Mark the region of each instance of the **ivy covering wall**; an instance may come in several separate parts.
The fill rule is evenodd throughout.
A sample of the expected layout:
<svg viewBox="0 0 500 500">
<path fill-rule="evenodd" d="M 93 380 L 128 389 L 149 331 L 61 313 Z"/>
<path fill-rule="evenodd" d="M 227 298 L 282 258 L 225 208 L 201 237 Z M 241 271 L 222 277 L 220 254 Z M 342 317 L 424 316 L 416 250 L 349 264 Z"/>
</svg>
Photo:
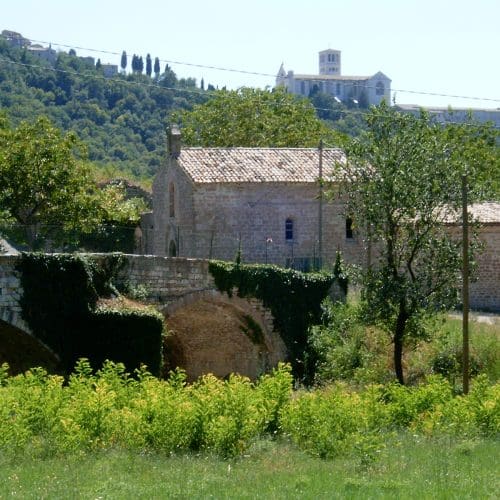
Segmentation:
<svg viewBox="0 0 500 500">
<path fill-rule="evenodd" d="M 280 334 L 286 346 L 294 375 L 297 379 L 306 380 L 311 379 L 310 367 L 314 365 L 309 358 L 308 350 L 307 333 L 310 326 L 320 322 L 322 313 L 321 304 L 323 300 L 327 295 L 334 279 L 332 275 L 323 273 L 303 273 L 294 270 L 265 265 L 245 265 L 236 263 L 217 261 L 210 261 L 209 270 L 219 291 L 227 293 L 231 296 L 235 288 L 239 297 L 252 297 L 262 300 L 264 306 L 270 309 L 273 315 L 275 328 Z"/>
<path fill-rule="evenodd" d="M 20 301 L 22 316 L 32 330 L 33 334 L 51 348 L 61 358 L 61 369 L 70 373 L 79 357 L 88 358 L 94 368 L 99 368 L 106 359 L 124 363 L 129 372 L 145 363 L 153 374 L 159 374 L 161 365 L 161 352 L 163 329 L 163 319 L 160 314 L 149 310 L 110 310 L 97 307 L 99 296 L 108 294 L 113 274 L 121 265 L 119 255 L 111 255 L 99 264 L 94 260 L 76 255 L 23 253 L 17 266 L 23 291 Z"/>
</svg>

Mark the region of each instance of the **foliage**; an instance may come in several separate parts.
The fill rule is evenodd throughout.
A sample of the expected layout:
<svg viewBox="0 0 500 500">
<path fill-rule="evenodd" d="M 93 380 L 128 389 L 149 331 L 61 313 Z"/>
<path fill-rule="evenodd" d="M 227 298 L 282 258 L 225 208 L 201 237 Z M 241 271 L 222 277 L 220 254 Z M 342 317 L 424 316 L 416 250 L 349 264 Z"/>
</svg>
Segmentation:
<svg viewBox="0 0 500 500">
<path fill-rule="evenodd" d="M 327 139 L 331 141 L 335 139 L 333 132 L 316 117 L 314 108 L 308 100 L 286 93 L 281 87 L 272 91 L 247 88 L 242 88 L 235 91 L 226 90 L 214 92 L 210 100 L 202 104 L 195 105 L 192 110 L 174 114 L 172 118 L 182 124 L 183 140 L 187 145 L 213 147 L 316 147 L 321 139 Z"/>
<path fill-rule="evenodd" d="M 104 78 L 99 69 L 83 59 L 59 52 L 55 72 L 48 64 L 26 51 L 9 47 L 5 41 L 0 38 L 0 56 L 5 62 L 0 69 L 0 107 L 8 112 L 10 119 L 17 126 L 22 120 L 35 121 L 41 114 L 46 116 L 58 127 L 74 134 L 87 146 L 89 159 L 93 164 L 114 166 L 131 179 L 147 179 L 152 177 L 162 163 L 165 152 L 165 130 L 170 112 L 175 109 L 186 109 L 208 97 L 205 93 L 198 89 L 188 92 L 181 88 L 173 71 L 158 76 L 158 85 L 145 75 L 120 73 L 112 78 Z M 167 88 L 162 84 L 168 80 Z"/>
<path fill-rule="evenodd" d="M 279 331 L 286 345 L 294 376 L 300 379 L 310 379 L 312 374 L 308 373 L 305 365 L 307 350 L 307 331 L 310 325 L 319 322 L 321 314 L 321 304 L 332 284 L 333 279 L 329 275 L 317 273 L 302 273 L 298 271 L 266 265 L 247 265 L 212 260 L 209 264 L 209 270 L 214 278 L 216 287 L 221 291 L 231 295 L 236 287 L 238 297 L 254 297 L 262 300 L 264 306 L 270 309 L 273 315 L 275 328 Z"/>
<path fill-rule="evenodd" d="M 142 367 L 131 378 L 121 363 L 106 362 L 95 375 L 88 361 L 80 360 L 65 386 L 62 377 L 49 375 L 41 369 L 33 369 L 25 374 L 10 378 L 3 375 L 0 385 L 0 450 L 36 450 L 45 447 L 45 453 L 75 452 L 115 447 L 140 451 L 159 451 L 167 454 L 190 450 L 204 450 L 227 456 L 241 453 L 257 437 L 277 428 L 277 417 L 291 395 L 291 377 L 289 369 L 283 365 L 253 384 L 246 378 L 233 374 L 226 382 L 207 374 L 192 385 L 186 385 L 184 372 L 176 371 L 166 382 L 155 378 Z"/>
<path fill-rule="evenodd" d="M 457 305 L 461 261 L 460 242 L 448 231 L 442 230 L 446 224 L 457 220 L 461 199 L 461 176 L 467 172 L 470 203 L 482 198 L 488 186 L 485 180 L 490 169 L 497 168 L 500 158 L 495 141 L 496 132 L 489 126 L 474 127 L 436 124 L 424 113 L 419 117 L 401 114 L 383 104 L 367 114 L 368 133 L 360 139 L 347 140 L 345 147 L 349 164 L 337 166 L 338 174 L 343 180 L 340 191 L 347 199 L 347 211 L 355 216 L 364 226 L 368 243 L 374 246 L 377 257 L 373 265 L 364 275 L 362 285 L 367 317 L 383 326 L 392 337 L 394 344 L 394 366 L 398 381 L 404 382 L 402 363 L 403 346 L 408 339 L 426 337 L 423 318 L 439 310 L 444 310 Z"/>
<path fill-rule="evenodd" d="M 25 453 L 35 457 L 81 455 L 90 451 L 118 449 L 149 454 L 154 452 L 169 455 L 188 451 L 212 453 L 225 457 L 243 454 L 257 438 L 281 434 L 312 455 L 322 457 L 355 456 L 362 467 L 371 466 L 388 452 L 385 441 L 399 441 L 402 431 L 421 438 L 461 439 L 466 444 L 485 437 L 495 438 L 500 430 L 500 385 L 489 385 L 485 378 L 475 379 L 469 396 L 454 396 L 450 384 L 438 377 L 432 377 L 423 385 L 411 388 L 399 385 L 371 386 L 360 392 L 349 390 L 344 384 L 311 391 L 299 391 L 292 396 L 292 379 L 289 367 L 282 365 L 253 383 L 244 377 L 233 375 L 224 381 L 207 374 L 190 386 L 183 371 L 171 372 L 169 380 L 158 380 L 142 367 L 132 377 L 121 363 L 106 362 L 96 374 L 87 360 L 80 360 L 66 383 L 62 377 L 49 374 L 37 367 L 21 375 L 9 377 L 5 366 L 0 372 L 0 449 L 2 455 L 21 456 Z"/>
<path fill-rule="evenodd" d="M 340 251 L 337 251 L 336 254 L 335 261 L 333 269 L 333 276 L 335 280 L 338 284 L 343 293 L 344 297 L 346 297 L 348 292 L 349 276 L 347 268 Z"/>
<path fill-rule="evenodd" d="M 83 146 L 76 138 L 74 132 L 64 135 L 45 118 L 40 118 L 34 123 L 23 122 L 16 128 L 11 128 L 5 120 L 0 120 L 0 181 L 4 188 L 0 193 L 0 220 L 6 231 L 16 244 L 30 249 L 75 247 L 89 235 L 100 231 L 103 225 L 115 224 L 134 228 L 146 206 L 141 198 L 126 199 L 124 185 L 108 185 L 100 189 L 95 180 L 94 170 L 90 164 L 82 162 Z"/>
<path fill-rule="evenodd" d="M 332 303 L 327 299 L 322 303 L 323 313 L 321 324 L 312 326 L 309 332 L 309 349 L 311 358 L 315 361 L 315 382 L 322 385 L 337 381 L 343 381 L 361 387 L 371 384 L 386 384 L 394 380 L 393 362 L 386 333 L 381 329 L 367 324 L 362 305 L 349 303 Z M 446 378 L 456 393 L 460 392 L 462 381 L 461 355 L 462 351 L 462 334 L 461 321 L 443 316 L 432 320 L 426 327 L 431 334 L 429 341 L 420 341 L 409 345 L 404 356 L 404 363 L 407 368 L 406 380 L 409 385 L 421 383 L 429 375 L 438 374 Z M 500 381 L 500 363 L 498 355 L 498 345 L 500 334 L 498 326 L 482 323 L 472 320 L 470 324 L 470 357 L 471 373 L 473 377 L 483 374 L 493 383 Z"/>
<path fill-rule="evenodd" d="M 23 122 L 14 130 L 6 124 L 0 128 L 0 183 L 2 187 L 0 194 L 0 205 L 8 214 L 8 218 L 28 229 L 27 239 L 33 245 L 38 235 L 37 228 L 45 228 L 56 224 L 68 229 L 90 229 L 98 223 L 98 205 L 96 197 L 97 187 L 94 183 L 89 170 L 78 161 L 76 155 L 81 153 L 81 146 L 77 142 L 75 134 L 69 133 L 64 136 L 45 118 L 39 118 L 34 124 Z"/>
<path fill-rule="evenodd" d="M 358 308 L 352 305 L 338 302 L 333 305 L 327 298 L 322 305 L 323 311 L 322 324 L 311 326 L 308 340 L 310 350 L 314 353 L 313 358 L 316 362 L 315 373 L 315 380 L 319 383 L 329 382 L 337 380 L 353 380 L 358 369 L 366 366 L 369 355 L 366 344 L 366 329 L 360 320 Z"/>
<path fill-rule="evenodd" d="M 336 385 L 312 392 L 301 392 L 284 410 L 281 421 L 283 432 L 289 435 L 295 443 L 315 455 L 326 458 L 355 451 L 362 454 L 368 463 L 383 450 L 384 445 L 380 434 L 405 429 L 429 435 L 441 434 L 472 438 L 479 436 L 497 436 L 500 430 L 500 385 L 489 385 L 484 377 L 476 379 L 469 397 L 454 395 L 448 382 L 438 377 L 430 377 L 425 385 L 410 388 L 395 384 L 368 387 L 364 392 L 354 392 L 341 385 Z"/>
<path fill-rule="evenodd" d="M 47 345 L 60 357 L 63 371 L 69 372 L 79 357 L 88 357 L 97 369 L 106 359 L 123 362 L 130 372 L 145 362 L 153 373 L 158 374 L 161 366 L 161 346 L 163 331 L 163 318 L 157 312 L 140 310 L 108 310 L 96 307 L 99 296 L 107 295 L 114 290 L 112 280 L 123 265 L 123 258 L 119 255 L 108 256 L 100 265 L 94 261 L 75 255 L 58 254 L 54 255 L 24 253 L 18 265 L 23 293 L 20 301 L 22 316 L 35 336 Z"/>
</svg>

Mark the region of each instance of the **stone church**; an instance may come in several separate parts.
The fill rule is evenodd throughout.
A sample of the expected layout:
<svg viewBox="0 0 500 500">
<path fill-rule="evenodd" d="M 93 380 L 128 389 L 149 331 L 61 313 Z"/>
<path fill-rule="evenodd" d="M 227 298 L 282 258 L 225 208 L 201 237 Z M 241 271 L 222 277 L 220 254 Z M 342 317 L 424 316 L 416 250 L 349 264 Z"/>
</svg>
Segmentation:
<svg viewBox="0 0 500 500">
<path fill-rule="evenodd" d="M 333 263 L 336 251 L 340 250 L 348 262 L 364 264 L 366 258 L 362 242 L 353 226 L 352 220 L 344 215 L 344 207 L 338 200 L 326 201 L 318 179 L 330 180 L 333 164 L 345 161 L 344 153 L 338 149 L 290 148 L 181 148 L 181 133 L 175 127 L 169 136 L 169 162 L 156 176 L 153 186 L 153 213 L 144 222 L 148 228 L 145 252 L 159 255 L 219 259 L 233 261 L 240 250 L 242 262 L 270 263 L 302 270 L 309 270 L 319 267 L 321 261 L 327 268 Z"/>
<path fill-rule="evenodd" d="M 144 215 L 141 225 L 142 235 L 141 252 L 163 256 L 173 256 L 234 261 L 239 252 L 244 263 L 266 263 L 308 271 L 320 267 L 331 268 L 337 250 L 341 251 L 346 262 L 366 266 L 371 260 L 371 248 L 366 248 L 362 237 L 353 221 L 345 212 L 345 206 L 339 198 L 326 199 L 319 180 L 332 181 L 332 166 L 345 161 L 344 153 L 338 149 L 290 148 L 231 148 L 181 147 L 180 131 L 175 128 L 169 133 L 168 163 L 158 172 L 153 185 L 153 212 Z M 483 225 L 480 234 L 485 249 L 477 258 L 478 266 L 477 281 L 470 285 L 470 304 L 474 308 L 500 311 L 500 202 L 490 202 L 469 207 L 473 217 Z M 460 229 L 455 222 L 446 229 L 458 234 Z"/>
</svg>

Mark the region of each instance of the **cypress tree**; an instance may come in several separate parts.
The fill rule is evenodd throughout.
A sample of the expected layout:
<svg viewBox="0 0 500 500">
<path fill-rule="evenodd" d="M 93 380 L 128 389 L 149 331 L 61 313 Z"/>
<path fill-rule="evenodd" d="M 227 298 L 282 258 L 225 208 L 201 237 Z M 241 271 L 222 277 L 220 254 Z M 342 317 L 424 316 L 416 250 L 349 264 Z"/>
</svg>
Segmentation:
<svg viewBox="0 0 500 500">
<path fill-rule="evenodd" d="M 127 66 L 127 55 L 125 49 L 122 53 L 121 58 L 121 67 L 124 74 Z"/>
<path fill-rule="evenodd" d="M 152 62 L 150 54 L 148 53 L 146 57 L 146 73 L 148 77 L 151 77 L 152 71 Z"/>
<path fill-rule="evenodd" d="M 154 66 L 154 70 L 155 78 L 158 80 L 160 73 L 160 62 L 158 57 L 155 58 Z"/>
</svg>

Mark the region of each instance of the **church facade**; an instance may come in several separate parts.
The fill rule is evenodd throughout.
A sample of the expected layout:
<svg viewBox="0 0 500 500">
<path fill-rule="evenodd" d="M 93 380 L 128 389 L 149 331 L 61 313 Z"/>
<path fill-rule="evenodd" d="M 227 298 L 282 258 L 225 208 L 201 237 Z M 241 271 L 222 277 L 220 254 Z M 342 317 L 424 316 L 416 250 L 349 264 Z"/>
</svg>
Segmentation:
<svg viewBox="0 0 500 500">
<path fill-rule="evenodd" d="M 318 53 L 319 71 L 317 75 L 301 74 L 295 74 L 293 70 L 286 72 L 282 63 L 276 78 L 276 86 L 285 87 L 290 93 L 308 96 L 312 93 L 317 92 L 325 93 L 334 97 L 338 102 L 348 105 L 378 105 L 384 100 L 390 105 L 391 91 L 391 81 L 385 74 L 380 71 L 371 76 L 343 76 L 341 69 L 341 51 L 328 49 Z"/>
</svg>

